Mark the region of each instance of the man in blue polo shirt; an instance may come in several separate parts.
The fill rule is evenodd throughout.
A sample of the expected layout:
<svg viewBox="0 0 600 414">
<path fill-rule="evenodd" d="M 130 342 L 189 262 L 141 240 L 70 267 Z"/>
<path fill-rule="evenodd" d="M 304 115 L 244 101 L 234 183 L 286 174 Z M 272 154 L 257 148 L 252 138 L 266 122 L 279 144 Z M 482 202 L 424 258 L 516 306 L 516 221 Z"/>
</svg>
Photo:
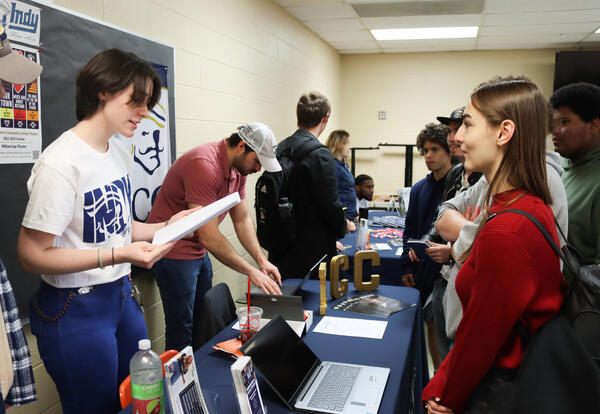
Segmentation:
<svg viewBox="0 0 600 414">
<path fill-rule="evenodd" d="M 409 207 L 407 213 L 403 241 L 405 247 L 408 239 L 421 239 L 427 234 L 435 217 L 443 195 L 446 176 L 451 167 L 451 153 L 447 141 L 448 129 L 445 125 L 430 123 L 418 134 L 416 146 L 425 160 L 428 170 L 432 172 L 414 185 L 411 190 Z M 422 305 L 432 292 L 434 282 L 439 275 L 441 264 L 436 263 L 427 256 L 417 260 L 415 255 L 406 247 L 400 259 L 400 266 L 402 281 L 405 286 L 417 288 L 420 292 Z M 424 316 L 428 329 L 429 349 L 435 369 L 442 363 L 436 340 L 432 313 L 426 310 Z"/>
</svg>

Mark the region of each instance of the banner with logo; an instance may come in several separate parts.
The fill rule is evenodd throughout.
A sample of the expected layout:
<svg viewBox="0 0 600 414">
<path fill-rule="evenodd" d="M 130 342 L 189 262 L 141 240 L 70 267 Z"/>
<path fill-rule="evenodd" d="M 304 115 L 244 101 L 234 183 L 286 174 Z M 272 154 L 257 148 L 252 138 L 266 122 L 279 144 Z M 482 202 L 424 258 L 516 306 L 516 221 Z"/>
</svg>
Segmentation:
<svg viewBox="0 0 600 414">
<path fill-rule="evenodd" d="M 41 104 L 39 78 L 28 84 L 14 84 L 4 81 L 0 81 L 5 91 L 5 97 L 0 99 L 0 164 L 34 163 L 40 155 L 42 143 L 41 115 Z M 22 46 L 12 45 L 13 50 L 36 62 L 39 62 L 39 54 L 37 50 Z"/>
<path fill-rule="evenodd" d="M 119 138 L 131 146 L 131 152 L 133 160 L 133 164 L 130 174 L 132 197 L 132 203 L 133 219 L 137 221 L 146 221 L 152 205 L 170 165 L 170 141 L 168 95 L 167 74 L 167 66 L 152 64 L 154 68 L 161 78 L 163 87 L 158 102 L 146 118 L 139 123 L 133 137 L 129 138 L 120 136 Z"/>
<path fill-rule="evenodd" d="M 9 40 L 23 43 L 35 46 L 39 46 L 40 42 L 40 8 L 18 1 L 6 1 L 0 0 L 0 22 L 7 32 Z M 7 5 L 9 10 L 4 10 Z"/>
</svg>

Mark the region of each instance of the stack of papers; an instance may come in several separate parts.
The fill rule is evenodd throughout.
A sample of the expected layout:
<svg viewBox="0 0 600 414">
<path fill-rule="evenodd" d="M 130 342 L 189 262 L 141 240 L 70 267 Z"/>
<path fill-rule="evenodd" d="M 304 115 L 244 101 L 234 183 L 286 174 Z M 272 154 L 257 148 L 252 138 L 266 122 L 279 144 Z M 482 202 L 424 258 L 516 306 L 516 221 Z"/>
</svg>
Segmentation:
<svg viewBox="0 0 600 414">
<path fill-rule="evenodd" d="M 177 241 L 196 230 L 204 224 L 235 206 L 241 201 L 237 192 L 218 200 L 192 213 L 175 222 L 170 224 L 155 232 L 152 244 L 157 245 L 161 245 L 173 241 Z"/>
</svg>

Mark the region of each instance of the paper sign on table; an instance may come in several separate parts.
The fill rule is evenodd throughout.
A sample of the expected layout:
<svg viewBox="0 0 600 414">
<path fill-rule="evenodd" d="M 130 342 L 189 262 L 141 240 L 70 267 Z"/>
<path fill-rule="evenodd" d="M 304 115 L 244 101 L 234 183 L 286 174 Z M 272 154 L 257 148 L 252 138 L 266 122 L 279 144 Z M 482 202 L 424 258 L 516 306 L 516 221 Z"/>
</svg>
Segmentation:
<svg viewBox="0 0 600 414">
<path fill-rule="evenodd" d="M 353 318 L 348 318 L 324 316 L 313 330 L 313 332 L 337 335 L 360 337 L 368 338 L 381 339 L 383 336 L 388 322 Z"/>
<path fill-rule="evenodd" d="M 239 194 L 235 192 L 208 205 L 190 214 L 175 222 L 170 224 L 155 232 L 152 244 L 157 245 L 162 245 L 169 242 L 179 240 L 209 221 L 232 208 L 240 202 Z"/>
</svg>

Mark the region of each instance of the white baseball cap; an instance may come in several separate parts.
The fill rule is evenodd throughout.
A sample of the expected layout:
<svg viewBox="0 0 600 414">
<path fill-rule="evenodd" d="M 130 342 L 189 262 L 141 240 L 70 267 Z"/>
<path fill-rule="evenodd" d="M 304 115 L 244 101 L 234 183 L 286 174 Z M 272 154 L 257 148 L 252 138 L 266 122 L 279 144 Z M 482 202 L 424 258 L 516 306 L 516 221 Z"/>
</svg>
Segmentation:
<svg viewBox="0 0 600 414">
<path fill-rule="evenodd" d="M 260 162 L 266 171 L 273 172 L 281 171 L 281 167 L 277 160 L 275 153 L 277 145 L 275 137 L 269 127 L 264 124 L 257 122 L 253 122 L 238 128 L 238 134 L 242 139 L 251 149 L 255 151 Z"/>
<path fill-rule="evenodd" d="M 0 23 L 0 80 L 4 80 L 16 84 L 26 84 L 34 81 L 40 74 L 42 70 L 42 66 L 27 58 L 16 51 L 12 50 L 4 27 Z"/>
</svg>

